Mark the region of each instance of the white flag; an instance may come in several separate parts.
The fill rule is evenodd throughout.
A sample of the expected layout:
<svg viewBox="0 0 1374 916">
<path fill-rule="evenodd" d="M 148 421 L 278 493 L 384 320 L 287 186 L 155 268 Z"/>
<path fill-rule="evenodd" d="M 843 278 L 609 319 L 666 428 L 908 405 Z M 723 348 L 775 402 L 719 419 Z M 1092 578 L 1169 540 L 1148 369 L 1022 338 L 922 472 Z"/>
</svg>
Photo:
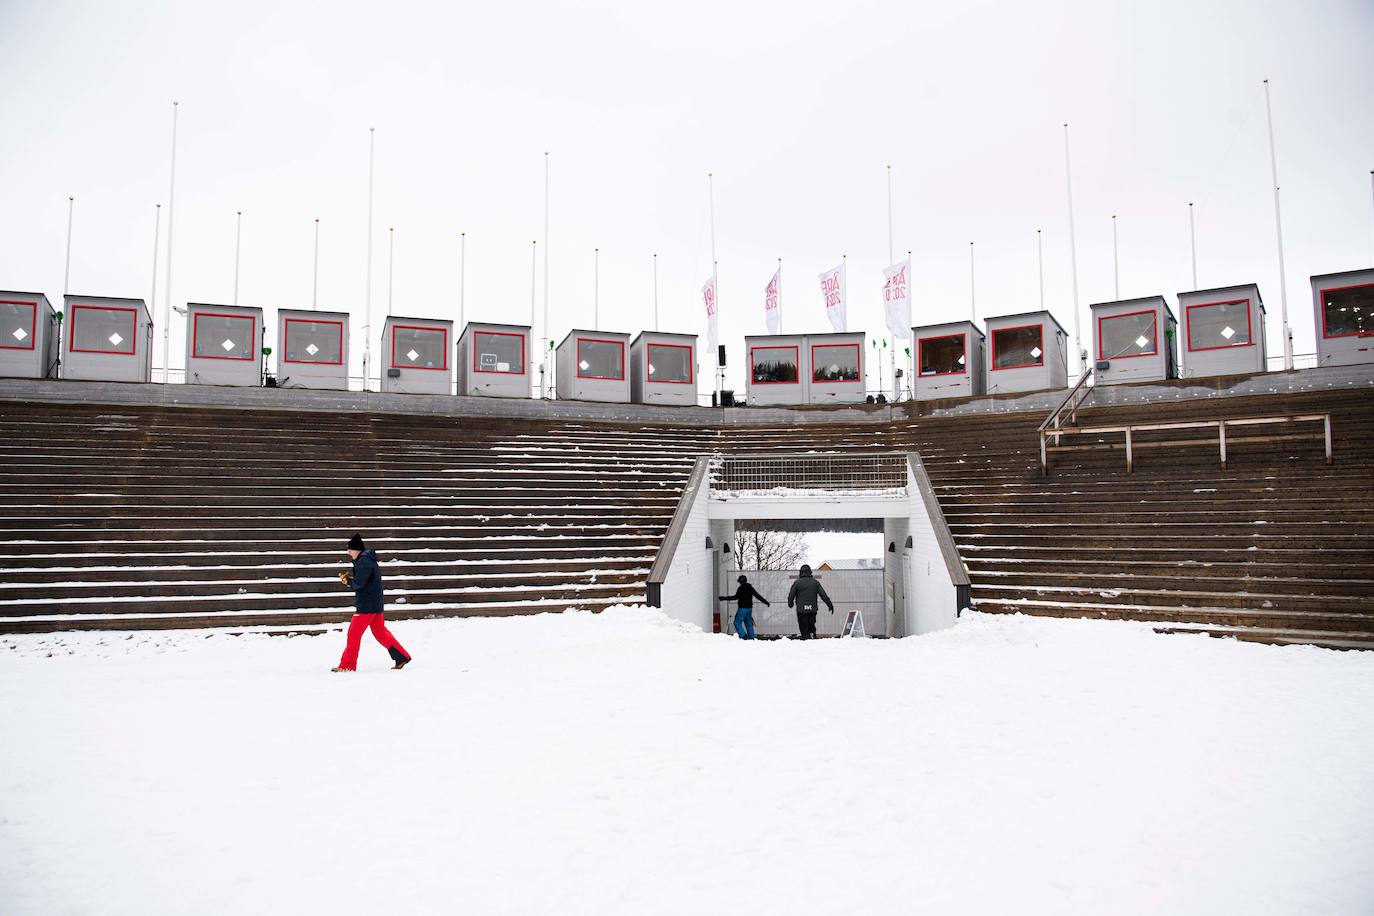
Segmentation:
<svg viewBox="0 0 1374 916">
<path fill-rule="evenodd" d="M 885 282 L 883 292 L 887 326 L 896 339 L 909 339 L 911 335 L 911 309 L 909 279 L 910 259 L 892 265 L 884 269 Z"/>
<path fill-rule="evenodd" d="M 713 355 L 713 359 L 718 359 L 718 311 L 715 280 L 713 275 L 701 289 L 708 322 L 708 339 L 710 351 Z"/>
<path fill-rule="evenodd" d="M 842 333 L 846 331 L 846 304 L 845 300 L 846 278 L 846 265 L 842 264 L 819 275 L 827 315 L 835 331 Z"/>
<path fill-rule="evenodd" d="M 765 316 L 768 333 L 775 335 L 780 332 L 780 296 L 781 266 L 765 288 Z"/>
</svg>

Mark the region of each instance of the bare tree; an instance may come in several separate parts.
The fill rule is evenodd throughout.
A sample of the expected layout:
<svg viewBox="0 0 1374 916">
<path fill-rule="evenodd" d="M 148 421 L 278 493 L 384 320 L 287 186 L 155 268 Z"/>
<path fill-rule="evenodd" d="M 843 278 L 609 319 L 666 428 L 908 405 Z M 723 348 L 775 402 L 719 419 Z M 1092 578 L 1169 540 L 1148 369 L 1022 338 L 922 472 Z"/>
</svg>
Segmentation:
<svg viewBox="0 0 1374 916">
<path fill-rule="evenodd" d="M 805 547 L 804 535 L 799 532 L 780 531 L 765 529 L 760 523 L 738 522 L 735 531 L 736 562 L 741 569 L 786 570 L 795 568 L 803 556 Z"/>
</svg>

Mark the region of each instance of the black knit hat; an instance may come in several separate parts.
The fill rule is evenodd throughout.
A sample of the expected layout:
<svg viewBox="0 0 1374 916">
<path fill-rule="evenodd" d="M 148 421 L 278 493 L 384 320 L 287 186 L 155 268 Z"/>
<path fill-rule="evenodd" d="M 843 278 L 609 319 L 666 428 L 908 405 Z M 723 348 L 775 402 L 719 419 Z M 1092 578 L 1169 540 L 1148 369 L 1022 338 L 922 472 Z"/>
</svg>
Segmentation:
<svg viewBox="0 0 1374 916">
<path fill-rule="evenodd" d="M 740 575 L 738 578 L 738 583 L 743 584 L 747 582 L 747 575 Z"/>
<path fill-rule="evenodd" d="M 365 549 L 365 546 L 360 534 L 355 533 L 348 541 L 348 549 L 361 551 Z"/>
</svg>

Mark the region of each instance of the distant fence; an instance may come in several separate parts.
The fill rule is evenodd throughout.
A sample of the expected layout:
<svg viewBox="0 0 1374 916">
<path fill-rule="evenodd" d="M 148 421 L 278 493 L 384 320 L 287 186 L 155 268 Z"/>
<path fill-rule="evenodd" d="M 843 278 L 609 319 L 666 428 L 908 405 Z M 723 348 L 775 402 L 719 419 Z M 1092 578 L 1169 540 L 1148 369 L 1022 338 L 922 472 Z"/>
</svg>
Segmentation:
<svg viewBox="0 0 1374 916">
<path fill-rule="evenodd" d="M 907 459 L 904 453 L 877 454 L 865 453 L 817 452 L 782 455 L 756 454 L 720 454 L 711 458 L 710 481 L 712 490 L 738 492 L 763 492 L 798 489 L 837 491 L 905 489 L 907 483 L 906 472 Z"/>
</svg>

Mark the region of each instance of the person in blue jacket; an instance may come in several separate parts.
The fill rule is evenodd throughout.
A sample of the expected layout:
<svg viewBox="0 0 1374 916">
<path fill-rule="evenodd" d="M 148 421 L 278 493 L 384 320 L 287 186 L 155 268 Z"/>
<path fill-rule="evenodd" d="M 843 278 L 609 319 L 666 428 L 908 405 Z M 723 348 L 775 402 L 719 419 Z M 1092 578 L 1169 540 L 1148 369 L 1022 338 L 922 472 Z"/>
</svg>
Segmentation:
<svg viewBox="0 0 1374 916">
<path fill-rule="evenodd" d="M 734 621 L 734 627 L 739 637 L 745 639 L 755 639 L 755 634 L 753 616 L 753 601 L 755 597 L 765 605 L 770 605 L 770 602 L 754 589 L 745 575 L 739 575 L 738 580 L 739 587 L 733 596 L 720 596 L 719 601 L 736 601 L 738 608 Z"/>
<path fill-rule="evenodd" d="M 348 543 L 348 554 L 353 562 L 353 569 L 339 574 L 340 581 L 354 592 L 355 612 L 350 622 L 344 652 L 339 664 L 331 670 L 337 672 L 355 671 L 363 632 L 369 628 L 379 643 L 386 648 L 394 663 L 393 669 L 398 670 L 410 663 L 411 657 L 388 630 L 384 622 L 384 599 L 381 575 L 375 551 L 366 547 L 360 535 L 355 533 Z"/>
</svg>

